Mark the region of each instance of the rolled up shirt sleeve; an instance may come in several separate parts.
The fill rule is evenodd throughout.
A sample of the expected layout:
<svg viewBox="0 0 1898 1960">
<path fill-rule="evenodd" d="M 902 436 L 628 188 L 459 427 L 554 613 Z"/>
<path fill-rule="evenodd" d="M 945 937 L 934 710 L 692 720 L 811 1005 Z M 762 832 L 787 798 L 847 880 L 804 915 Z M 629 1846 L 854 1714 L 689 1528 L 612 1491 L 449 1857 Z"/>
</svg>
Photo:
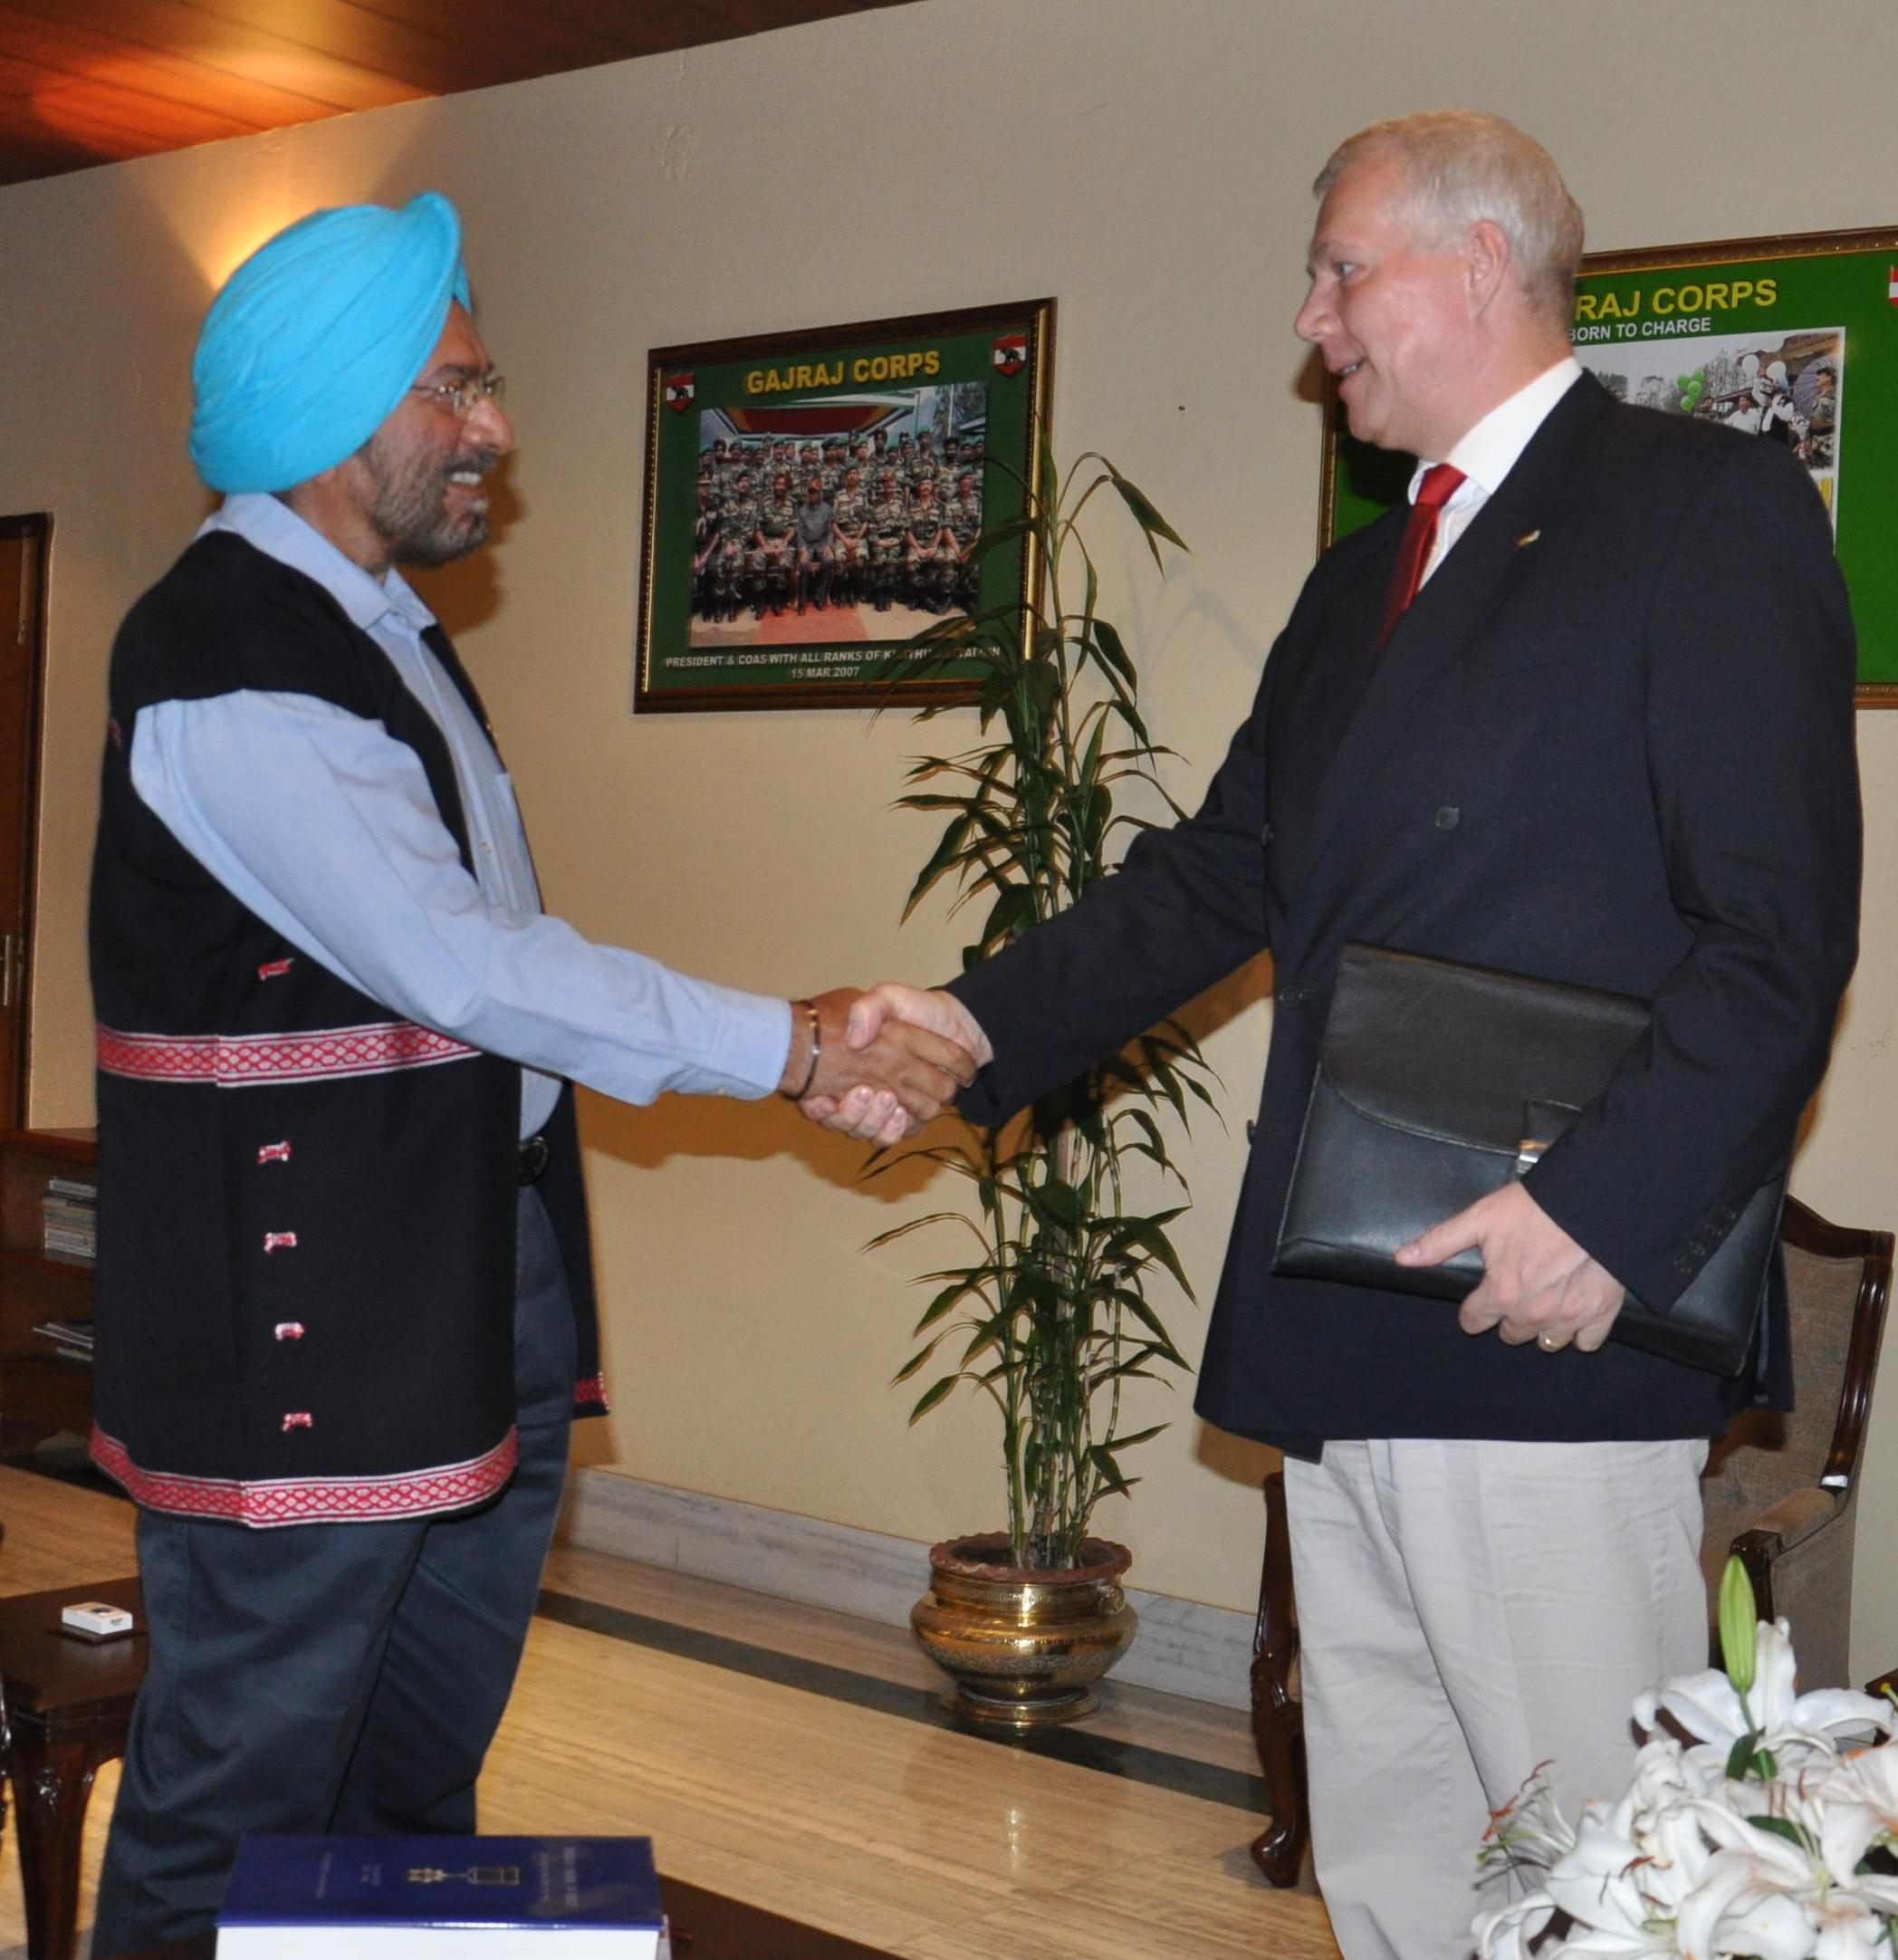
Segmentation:
<svg viewBox="0 0 1898 1960">
<path fill-rule="evenodd" d="M 415 752 L 380 725 L 313 697 L 242 690 L 205 699 L 164 701 L 138 713 L 129 764 L 136 792 L 191 855 L 245 907 L 352 986 L 414 1022 L 484 1050 L 637 1104 L 670 1091 L 758 1099 L 781 1080 L 791 1033 L 789 1004 L 692 978 L 634 951 L 594 944 L 556 917 L 494 905 L 463 863 Z"/>
</svg>

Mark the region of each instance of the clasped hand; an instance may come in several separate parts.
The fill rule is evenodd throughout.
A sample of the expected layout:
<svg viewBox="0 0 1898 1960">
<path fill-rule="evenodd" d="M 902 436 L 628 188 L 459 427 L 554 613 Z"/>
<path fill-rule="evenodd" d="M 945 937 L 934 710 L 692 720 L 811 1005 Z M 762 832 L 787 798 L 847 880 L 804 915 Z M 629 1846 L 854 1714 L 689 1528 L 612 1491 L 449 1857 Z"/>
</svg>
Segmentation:
<svg viewBox="0 0 1898 1960">
<path fill-rule="evenodd" d="M 972 1082 L 982 1060 L 957 1022 L 975 1025 L 958 1006 L 954 1016 L 932 1006 L 900 1017 L 885 995 L 906 995 L 925 1003 L 951 997 L 922 994 L 915 989 L 887 987 L 867 994 L 843 987 L 811 997 L 818 1017 L 818 1052 L 813 1070 L 800 1015 L 780 1089 L 788 1093 L 805 1089 L 799 1106 L 806 1115 L 831 1128 L 884 1145 L 895 1144 L 939 1113 L 959 1089 Z"/>
<path fill-rule="evenodd" d="M 992 1045 L 967 1010 L 951 994 L 887 983 L 860 994 L 846 988 L 817 998 L 822 1029 L 819 1069 L 799 1106 L 806 1116 L 832 1129 L 884 1146 L 894 1145 L 928 1120 L 994 1056 Z"/>
<path fill-rule="evenodd" d="M 1466 1332 L 1478 1335 L 1492 1328 L 1511 1346 L 1536 1340 L 1548 1352 L 1571 1344 L 1581 1352 L 1594 1352 L 1606 1340 L 1625 1299 L 1625 1288 L 1537 1204 L 1523 1185 L 1513 1182 L 1436 1225 L 1395 1254 L 1404 1266 L 1432 1266 L 1473 1247 L 1481 1253 L 1486 1276 L 1461 1305 L 1460 1324 Z"/>
</svg>

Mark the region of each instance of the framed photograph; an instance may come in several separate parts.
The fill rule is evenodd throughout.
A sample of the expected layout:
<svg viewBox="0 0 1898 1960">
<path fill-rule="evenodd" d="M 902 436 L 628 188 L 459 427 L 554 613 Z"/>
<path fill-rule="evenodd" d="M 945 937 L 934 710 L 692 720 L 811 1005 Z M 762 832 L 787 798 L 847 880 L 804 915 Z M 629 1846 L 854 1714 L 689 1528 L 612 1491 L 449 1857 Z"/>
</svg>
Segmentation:
<svg viewBox="0 0 1898 1960">
<path fill-rule="evenodd" d="M 1836 552 L 1849 586 L 1859 643 L 1859 706 L 1898 706 L 1898 556 L 1889 543 L 1898 514 L 1898 230 L 1866 230 L 1738 240 L 1589 255 L 1582 261 L 1571 337 L 1577 360 L 1618 398 L 1666 413 L 1692 416 L 1787 445 L 1806 467 L 1831 518 Z M 1334 393 L 1326 406 L 1319 547 L 1368 522 L 1404 495 L 1413 461 L 1356 441 L 1344 428 Z M 1848 445 L 1845 422 L 1849 368 L 1852 420 Z"/>
<path fill-rule="evenodd" d="M 1045 425 L 1050 389 L 1054 301 L 1049 300 L 657 350 L 648 356 L 646 521 L 636 655 L 636 712 L 944 704 L 974 699 L 985 665 L 977 648 L 945 667 L 940 654 L 916 656 L 927 677 L 904 678 L 899 650 L 915 634 L 949 615 L 1029 603 L 1040 566 L 1020 533 L 992 537 L 1022 513 L 1037 430 Z"/>
</svg>

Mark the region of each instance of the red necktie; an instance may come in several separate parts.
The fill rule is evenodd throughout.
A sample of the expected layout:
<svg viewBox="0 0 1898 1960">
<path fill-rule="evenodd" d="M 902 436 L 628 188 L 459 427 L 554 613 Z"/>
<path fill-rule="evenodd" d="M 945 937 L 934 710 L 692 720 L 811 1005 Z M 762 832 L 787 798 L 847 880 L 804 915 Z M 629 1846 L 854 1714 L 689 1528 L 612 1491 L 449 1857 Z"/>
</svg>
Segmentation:
<svg viewBox="0 0 1898 1960">
<path fill-rule="evenodd" d="M 1426 470 L 1413 505 L 1400 547 L 1377 643 L 1381 649 L 1419 591 L 1437 533 L 1440 510 L 1465 478 L 1463 473 L 1448 464 L 1436 464 Z"/>
</svg>

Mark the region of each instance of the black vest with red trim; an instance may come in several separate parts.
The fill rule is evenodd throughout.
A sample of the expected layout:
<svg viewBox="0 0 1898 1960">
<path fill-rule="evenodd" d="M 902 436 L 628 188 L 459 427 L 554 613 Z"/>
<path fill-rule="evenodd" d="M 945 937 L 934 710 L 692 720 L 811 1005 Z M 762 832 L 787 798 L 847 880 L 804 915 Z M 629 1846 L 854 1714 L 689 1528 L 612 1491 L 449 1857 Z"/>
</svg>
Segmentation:
<svg viewBox="0 0 1898 1960">
<path fill-rule="evenodd" d="M 417 753 L 442 818 L 469 863 L 468 837 L 446 742 L 382 652 L 319 584 L 227 533 L 201 538 L 131 610 L 115 644 L 89 934 L 98 1023 L 99 1222 L 94 1458 L 150 1507 L 264 1525 L 432 1514 L 481 1502 L 504 1484 L 514 1461 L 513 1327 L 520 1072 L 518 1066 L 403 1020 L 288 943 L 210 875 L 140 800 L 129 777 L 129 741 L 141 707 L 246 689 L 310 695 L 379 724 Z M 569 1089 L 549 1129 L 550 1158 L 541 1188 L 558 1234 L 576 1306 L 580 1409 L 603 1408 L 578 1143 Z M 431 629 L 428 643 L 484 720 L 480 705 L 445 637 Z"/>
</svg>

